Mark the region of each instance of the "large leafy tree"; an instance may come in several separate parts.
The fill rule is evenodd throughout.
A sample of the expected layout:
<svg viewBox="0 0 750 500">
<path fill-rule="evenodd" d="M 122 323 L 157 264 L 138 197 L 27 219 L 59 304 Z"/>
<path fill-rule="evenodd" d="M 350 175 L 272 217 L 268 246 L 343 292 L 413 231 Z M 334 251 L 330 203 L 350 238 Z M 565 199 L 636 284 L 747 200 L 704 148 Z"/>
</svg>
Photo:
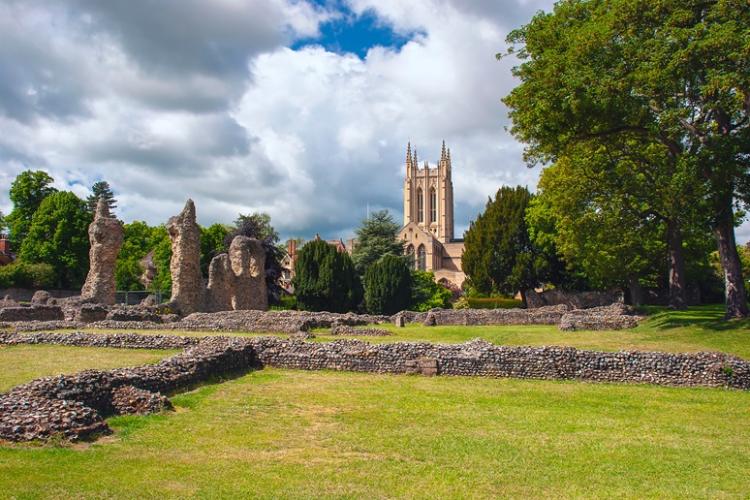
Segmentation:
<svg viewBox="0 0 750 500">
<path fill-rule="evenodd" d="M 171 278 L 169 266 L 169 261 L 171 257 L 171 242 L 167 233 L 163 226 L 153 227 L 142 221 L 136 221 L 124 225 L 124 236 L 123 243 L 117 258 L 115 274 L 118 290 L 141 290 L 145 289 L 143 277 L 145 271 L 143 263 L 149 253 L 155 270 L 155 274 L 148 288 L 152 291 L 168 292 L 171 286 Z"/>
<path fill-rule="evenodd" d="M 228 235 L 232 232 L 232 228 L 222 224 L 216 223 L 201 229 L 201 257 L 200 262 L 202 274 L 208 277 L 208 271 L 211 260 L 217 255 L 227 251 L 227 247 L 226 240 Z"/>
<path fill-rule="evenodd" d="M 360 303 L 362 299 L 362 287 L 351 258 L 347 253 L 338 252 L 336 248 L 324 241 L 317 239 L 305 244 L 299 251 L 295 266 L 295 275 L 293 279 L 293 284 L 299 307 L 304 310 L 320 311 L 343 312 L 354 310 Z"/>
<path fill-rule="evenodd" d="M 34 263 L 46 263 L 54 268 L 56 276 L 56 285 L 60 287 L 80 287 L 88 271 L 89 264 L 88 255 L 89 250 L 88 227 L 92 219 L 84 201 L 71 192 L 57 192 L 51 194 L 44 199 L 35 213 L 19 253 L 21 260 Z"/>
<path fill-rule="evenodd" d="M 531 242 L 525 217 L 526 210 L 532 198 L 527 188 L 519 186 L 515 188 L 503 187 L 499 189 L 494 200 L 489 200 L 484 211 L 471 223 L 464 240 L 465 247 L 462 259 L 462 267 L 472 284 L 480 293 L 493 293 L 497 292 L 512 295 L 520 291 L 525 304 L 525 291 L 538 285 L 547 260 Z"/>
<path fill-rule="evenodd" d="M 552 13 L 539 13 L 529 24 L 511 33 L 508 38 L 522 62 L 513 72 L 523 82 L 503 100 L 510 107 L 514 134 L 527 144 L 526 157 L 531 164 L 554 161 L 585 140 L 619 140 L 624 135 L 638 135 L 641 141 L 663 146 L 676 164 L 694 167 L 693 183 L 703 183 L 709 218 L 717 242 L 725 279 L 727 314 L 730 318 L 747 316 L 748 310 L 734 234 L 735 202 L 748 202 L 750 192 L 748 143 L 750 136 L 750 38 L 750 5 L 744 0 L 564 0 L 557 3 Z"/>
<path fill-rule="evenodd" d="M 365 274 L 365 304 L 368 312 L 375 314 L 392 314 L 408 308 L 411 302 L 412 286 L 412 276 L 406 259 L 402 256 L 397 256 L 388 254 L 369 266 Z"/>
<path fill-rule="evenodd" d="M 29 230 L 33 216 L 45 198 L 56 191 L 52 184 L 54 180 L 45 171 L 35 171 L 27 170 L 18 175 L 11 185 L 9 196 L 14 208 L 6 218 L 10 233 L 10 239 L 13 249 L 19 250 Z"/>
<path fill-rule="evenodd" d="M 394 255 L 399 256 L 403 254 L 403 244 L 396 239 L 400 227 L 387 210 L 372 212 L 368 218 L 362 221 L 361 226 L 356 231 L 356 244 L 353 250 L 352 255 L 357 271 L 363 276 L 369 266 L 386 255 Z"/>
</svg>

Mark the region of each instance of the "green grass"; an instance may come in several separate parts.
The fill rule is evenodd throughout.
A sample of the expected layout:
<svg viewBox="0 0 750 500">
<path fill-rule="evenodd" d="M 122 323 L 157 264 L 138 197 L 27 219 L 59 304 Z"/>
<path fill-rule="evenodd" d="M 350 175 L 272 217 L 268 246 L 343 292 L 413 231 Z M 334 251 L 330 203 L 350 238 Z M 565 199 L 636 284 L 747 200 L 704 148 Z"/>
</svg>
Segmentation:
<svg viewBox="0 0 750 500">
<path fill-rule="evenodd" d="M 354 498 L 631 497 L 745 497 L 750 489 L 750 427 L 750 393 L 738 391 L 585 383 L 451 377 L 425 377 L 267 369 L 173 397 L 177 412 L 147 417 L 119 417 L 109 420 L 116 434 L 93 444 L 50 447 L 15 445 L 0 448 L 0 496 L 53 498 L 168 497 Z M 2 364 L 3 376 L 15 369 Z"/>
<path fill-rule="evenodd" d="M 139 365 L 156 362 L 178 351 L 162 350 L 131 350 L 111 348 L 88 348 L 46 345 L 26 345 L 6 346 L 0 345 L 0 392 L 4 392 L 15 386 L 40 377 L 72 373 L 87 369 L 107 369 L 132 365 Z"/>
</svg>

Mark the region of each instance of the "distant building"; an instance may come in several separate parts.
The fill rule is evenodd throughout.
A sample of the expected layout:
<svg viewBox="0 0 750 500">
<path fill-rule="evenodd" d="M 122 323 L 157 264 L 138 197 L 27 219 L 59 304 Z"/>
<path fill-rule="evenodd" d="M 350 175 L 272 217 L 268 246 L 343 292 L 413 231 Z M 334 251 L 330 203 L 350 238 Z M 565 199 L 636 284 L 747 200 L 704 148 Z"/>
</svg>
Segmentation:
<svg viewBox="0 0 750 500">
<path fill-rule="evenodd" d="M 14 256 L 11 252 L 11 248 L 10 243 L 6 235 L 0 233 L 0 266 L 3 266 L 9 264 L 14 261 Z"/>
<path fill-rule="evenodd" d="M 404 244 L 406 253 L 413 257 L 413 266 L 417 269 L 434 272 L 436 281 L 447 280 L 459 286 L 466 280 L 460 264 L 464 248 L 463 239 L 454 239 L 454 212 L 452 170 L 450 151 L 443 142 L 440 160 L 434 169 L 425 161 L 423 167 L 419 168 L 416 148 L 412 154 L 410 143 L 407 145 L 406 160 L 406 171 L 403 194 L 404 202 L 404 225 L 399 232 L 398 237 Z"/>
</svg>

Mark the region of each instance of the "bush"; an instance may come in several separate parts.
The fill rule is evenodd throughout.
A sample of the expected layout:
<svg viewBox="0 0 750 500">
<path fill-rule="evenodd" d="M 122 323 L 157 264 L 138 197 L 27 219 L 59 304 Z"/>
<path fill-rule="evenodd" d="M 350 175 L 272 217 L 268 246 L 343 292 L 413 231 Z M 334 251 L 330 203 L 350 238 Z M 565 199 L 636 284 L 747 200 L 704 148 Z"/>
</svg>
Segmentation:
<svg viewBox="0 0 750 500">
<path fill-rule="evenodd" d="M 22 288 L 50 288 L 54 286 L 56 276 L 54 268 L 51 265 L 43 263 L 29 263 L 17 261 L 13 263 L 0 268 L 0 287 L 5 288 L 15 287 Z"/>
<path fill-rule="evenodd" d="M 380 260 L 369 266 L 365 274 L 365 302 L 368 312 L 375 314 L 391 314 L 408 308 L 412 299 L 412 278 L 410 270 L 406 261 L 403 257 L 391 255 L 385 255 Z"/>
<path fill-rule="evenodd" d="M 468 307 L 474 309 L 502 309 L 519 308 L 523 307 L 523 302 L 514 298 L 498 297 L 468 297 L 467 299 Z"/>
<path fill-rule="evenodd" d="M 316 311 L 345 312 L 355 309 L 361 301 L 362 295 L 361 283 L 355 271 L 353 261 L 347 253 L 338 252 L 336 248 L 321 240 L 313 240 L 304 245 L 300 250 L 295 265 L 295 276 L 293 281 L 298 307 L 303 310 Z"/>
<path fill-rule="evenodd" d="M 453 295 L 452 291 L 443 285 L 435 282 L 433 273 L 424 271 L 414 270 L 412 274 L 411 304 L 409 309 L 422 312 L 435 308 L 450 308 Z"/>
<path fill-rule="evenodd" d="M 297 310 L 297 298 L 293 295 L 289 295 L 283 294 L 279 300 L 279 304 L 271 306 L 271 310 Z"/>
</svg>

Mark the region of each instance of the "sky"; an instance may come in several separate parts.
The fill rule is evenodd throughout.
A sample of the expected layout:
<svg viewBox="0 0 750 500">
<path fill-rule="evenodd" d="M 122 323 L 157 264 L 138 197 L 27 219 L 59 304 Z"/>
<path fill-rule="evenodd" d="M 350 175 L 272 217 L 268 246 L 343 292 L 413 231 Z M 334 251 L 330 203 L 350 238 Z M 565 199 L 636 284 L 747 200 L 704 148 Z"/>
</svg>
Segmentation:
<svg viewBox="0 0 750 500">
<path fill-rule="evenodd" d="M 195 201 L 200 224 L 231 223 L 239 213 L 267 212 L 283 237 L 349 238 L 369 210 L 388 209 L 400 223 L 406 142 L 417 148 L 420 160 L 437 161 L 443 139 L 452 150 L 456 232 L 460 236 L 501 185 L 536 187 L 540 169 L 528 169 L 522 159 L 523 147 L 506 131 L 509 121 L 501 100 L 517 83 L 512 76 L 513 58 L 497 61 L 494 54 L 505 51 L 507 32 L 526 23 L 537 11 L 551 9 L 553 0 L 130 0 L 126 2 L 93 0 L 0 0 L 0 210 L 7 214 L 12 209 L 7 192 L 16 175 L 26 169 L 45 169 L 55 180 L 55 186 L 85 197 L 96 180 L 108 180 L 118 200 L 117 216 L 125 221 L 142 220 L 158 225 L 180 211 L 188 197 Z M 747 224 L 737 234 L 742 242 L 750 237 Z"/>
</svg>

